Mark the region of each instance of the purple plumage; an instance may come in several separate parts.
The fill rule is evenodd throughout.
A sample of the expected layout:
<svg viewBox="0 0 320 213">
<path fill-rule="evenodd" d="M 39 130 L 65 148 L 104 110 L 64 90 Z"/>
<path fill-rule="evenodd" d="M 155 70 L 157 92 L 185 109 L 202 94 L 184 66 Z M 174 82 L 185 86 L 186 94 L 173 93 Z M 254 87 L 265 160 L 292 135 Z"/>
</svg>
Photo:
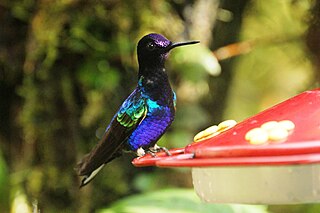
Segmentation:
<svg viewBox="0 0 320 213">
<path fill-rule="evenodd" d="M 106 163 L 121 155 L 122 149 L 129 149 L 141 155 L 147 152 L 154 152 L 153 147 L 157 141 L 165 132 L 174 120 L 175 110 L 175 94 L 171 88 L 164 65 L 166 59 L 170 50 L 179 46 L 198 43 L 198 41 L 194 41 L 181 43 L 173 43 L 161 35 L 155 33 L 144 36 L 138 43 L 137 52 L 139 65 L 138 82 L 138 86 L 124 102 L 110 123 L 103 137 L 90 153 L 84 157 L 77 167 L 78 174 L 84 177 L 81 184 L 83 186 L 90 182 Z"/>
<path fill-rule="evenodd" d="M 137 127 L 132 133 L 129 138 L 128 141 L 129 146 L 132 150 L 136 150 L 141 147 L 145 149 L 147 149 L 150 147 L 154 146 L 156 142 L 164 133 L 171 124 L 174 119 L 174 109 L 170 109 L 169 107 L 158 107 L 160 108 L 154 110 L 154 113 L 151 113 L 148 115 L 146 117 Z"/>
</svg>

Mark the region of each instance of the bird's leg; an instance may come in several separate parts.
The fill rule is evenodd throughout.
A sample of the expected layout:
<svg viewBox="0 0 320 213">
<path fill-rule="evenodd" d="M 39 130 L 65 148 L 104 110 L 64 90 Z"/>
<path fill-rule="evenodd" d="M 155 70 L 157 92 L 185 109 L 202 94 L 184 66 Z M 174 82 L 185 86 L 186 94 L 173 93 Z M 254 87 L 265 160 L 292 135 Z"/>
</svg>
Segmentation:
<svg viewBox="0 0 320 213">
<path fill-rule="evenodd" d="M 136 152 L 139 157 L 141 157 L 145 155 L 146 154 L 145 150 L 141 147 L 139 148 L 138 148 Z"/>
<path fill-rule="evenodd" d="M 147 150 L 149 151 L 145 151 L 153 157 L 157 157 L 156 156 L 155 152 L 154 152 L 150 150 Z"/>
<path fill-rule="evenodd" d="M 169 156 L 171 156 L 171 154 L 168 150 L 167 148 L 158 146 L 159 145 L 155 144 L 154 147 L 150 147 L 148 150 L 144 150 L 142 147 L 138 148 L 136 152 L 139 157 L 146 156 L 144 155 L 149 154 L 153 157 L 156 157 L 156 153 L 161 152 L 159 151 L 163 151 Z"/>
<path fill-rule="evenodd" d="M 159 145 L 155 144 L 154 147 L 151 147 L 149 148 L 150 152 L 156 153 L 162 151 L 163 151 L 169 156 L 171 156 L 171 154 L 168 150 L 167 148 L 158 146 Z"/>
<path fill-rule="evenodd" d="M 159 148 L 165 152 L 167 156 L 171 156 L 172 155 L 166 147 L 161 147 Z"/>
<path fill-rule="evenodd" d="M 148 152 L 152 157 L 156 157 L 156 155 L 154 151 L 148 150 L 145 151 L 141 146 L 140 148 L 138 148 L 136 152 L 139 157 L 145 156 Z"/>
</svg>

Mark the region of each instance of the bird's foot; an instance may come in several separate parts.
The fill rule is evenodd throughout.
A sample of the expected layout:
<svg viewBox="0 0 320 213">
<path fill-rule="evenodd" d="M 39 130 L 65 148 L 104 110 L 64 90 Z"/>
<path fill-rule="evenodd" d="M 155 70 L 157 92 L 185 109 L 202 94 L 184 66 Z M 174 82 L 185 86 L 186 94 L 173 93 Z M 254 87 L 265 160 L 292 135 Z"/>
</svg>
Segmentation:
<svg viewBox="0 0 320 213">
<path fill-rule="evenodd" d="M 136 152 L 139 157 L 141 157 L 145 155 L 146 155 L 146 151 L 141 147 L 139 148 L 138 148 Z"/>
<path fill-rule="evenodd" d="M 149 150 L 145 152 L 149 154 L 153 157 L 156 157 L 156 152 L 154 152 L 150 150 Z"/>
<path fill-rule="evenodd" d="M 138 148 L 136 152 L 139 157 L 146 156 L 144 155 L 149 154 L 153 157 L 156 157 L 156 153 L 163 151 L 168 155 L 166 156 L 171 156 L 171 154 L 168 150 L 167 148 L 158 146 L 159 145 L 154 145 L 154 147 L 150 147 L 148 150 L 144 150 L 142 147 Z"/>
<path fill-rule="evenodd" d="M 139 148 L 138 148 L 136 152 L 139 157 L 142 157 L 146 155 L 146 154 L 150 154 L 152 157 L 156 157 L 156 154 L 155 153 L 157 152 L 149 150 L 145 150 L 141 147 Z"/>
<path fill-rule="evenodd" d="M 154 154 L 158 152 L 163 151 L 169 156 L 171 156 L 171 154 L 167 148 L 158 146 L 159 145 L 155 144 L 154 147 L 150 147 L 149 150 L 150 152 Z"/>
</svg>

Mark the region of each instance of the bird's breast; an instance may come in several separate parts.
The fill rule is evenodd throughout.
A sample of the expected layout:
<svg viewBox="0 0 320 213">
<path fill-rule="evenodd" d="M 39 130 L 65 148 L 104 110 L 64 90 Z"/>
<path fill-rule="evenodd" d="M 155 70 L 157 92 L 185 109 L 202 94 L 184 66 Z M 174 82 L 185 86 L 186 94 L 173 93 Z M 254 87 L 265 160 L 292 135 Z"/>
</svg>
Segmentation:
<svg viewBox="0 0 320 213">
<path fill-rule="evenodd" d="M 161 110 L 163 107 L 164 106 L 162 106 L 157 103 L 158 102 L 150 99 L 147 99 L 146 104 L 147 102 L 147 106 L 148 112 L 153 114 L 154 113 L 157 111 Z"/>
<path fill-rule="evenodd" d="M 175 114 L 175 110 L 173 97 L 167 98 L 169 97 L 160 97 L 159 99 L 155 100 L 150 98 L 146 98 L 147 112 L 148 115 L 156 115 L 160 114 L 161 115 L 165 115 L 170 114 L 170 116 Z"/>
</svg>

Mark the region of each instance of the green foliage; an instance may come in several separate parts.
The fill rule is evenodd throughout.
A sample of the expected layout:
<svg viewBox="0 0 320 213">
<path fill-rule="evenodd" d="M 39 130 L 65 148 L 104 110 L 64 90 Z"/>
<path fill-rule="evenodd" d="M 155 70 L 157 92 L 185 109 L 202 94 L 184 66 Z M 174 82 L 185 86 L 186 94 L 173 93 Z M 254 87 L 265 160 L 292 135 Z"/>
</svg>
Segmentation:
<svg viewBox="0 0 320 213">
<path fill-rule="evenodd" d="M 202 203 L 199 199 L 195 194 L 193 190 L 189 189 L 167 189 L 143 194 L 131 196 L 115 203 L 109 208 L 96 211 L 99 213 L 138 213 L 142 212 L 165 213 L 169 212 L 176 213 L 199 213 L 197 212 L 206 213 L 218 212 L 221 213 L 240 213 L 244 212 L 249 213 L 268 213 L 265 206 L 242 205 L 216 204 L 210 204 Z"/>
<path fill-rule="evenodd" d="M 89 58 L 78 71 L 78 77 L 80 82 L 84 87 L 88 89 L 110 91 L 114 90 L 119 83 L 120 78 L 118 72 L 120 72 L 113 67 L 110 67 L 110 66 L 107 60 L 99 60 L 99 58 Z"/>
<path fill-rule="evenodd" d="M 253 41 L 253 50 L 246 55 L 239 57 L 236 64 L 228 102 L 224 117 L 234 119 L 240 121 L 262 110 L 297 94 L 307 88 L 311 86 L 314 77 L 309 57 L 305 50 L 304 37 L 302 36 L 307 26 L 306 19 L 308 15 L 307 5 L 311 1 L 298 1 L 294 3 L 290 1 L 283 1 L 272 0 L 268 1 L 253 1 L 243 19 L 244 25 L 241 34 L 242 39 L 246 41 Z M 279 8 L 276 10 L 271 8 Z"/>
<path fill-rule="evenodd" d="M 296 205 L 270 205 L 268 208 L 269 211 L 273 213 L 281 213 L 285 212 L 294 213 L 318 213 L 320 210 L 320 204 L 298 204 Z"/>
<path fill-rule="evenodd" d="M 199 44 L 200 45 L 196 45 L 186 48 L 177 48 L 172 54 L 172 63 L 176 70 L 179 70 L 179 72 L 184 79 L 194 82 L 205 82 L 208 77 L 208 74 L 213 76 L 217 76 L 221 73 L 221 68 L 217 60 L 209 49 L 203 45 Z"/>
<path fill-rule="evenodd" d="M 3 195 L 8 195 L 9 189 L 9 174 L 8 170 L 7 165 L 4 159 L 3 160 L 1 149 L 0 152 L 0 194 Z M 9 197 L 7 196 L 0 196 L 0 211 L 4 211 L 3 212 L 9 207 Z"/>
</svg>

